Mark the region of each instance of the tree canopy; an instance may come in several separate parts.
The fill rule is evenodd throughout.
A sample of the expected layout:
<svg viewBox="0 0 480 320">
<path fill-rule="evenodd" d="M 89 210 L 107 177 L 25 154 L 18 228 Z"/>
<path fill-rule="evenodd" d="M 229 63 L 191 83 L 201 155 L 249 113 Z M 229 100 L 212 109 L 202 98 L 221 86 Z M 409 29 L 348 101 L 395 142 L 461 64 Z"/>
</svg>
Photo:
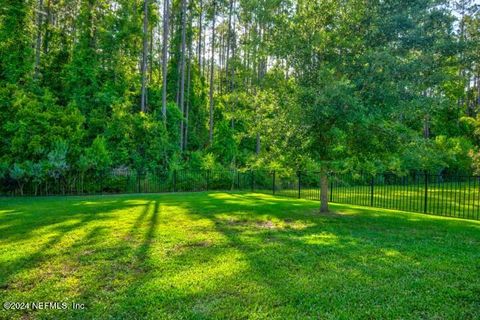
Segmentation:
<svg viewBox="0 0 480 320">
<path fill-rule="evenodd" d="M 123 166 L 138 171 L 158 169 L 219 167 L 224 168 L 263 168 L 289 171 L 301 169 L 386 171 L 401 172 L 416 170 L 470 174 L 480 172 L 480 59 L 480 5 L 473 0 L 349 1 L 327 0 L 70 0 L 5 0 L 0 9 L 0 176 L 17 181 L 65 175 L 72 171 L 82 175 Z"/>
</svg>

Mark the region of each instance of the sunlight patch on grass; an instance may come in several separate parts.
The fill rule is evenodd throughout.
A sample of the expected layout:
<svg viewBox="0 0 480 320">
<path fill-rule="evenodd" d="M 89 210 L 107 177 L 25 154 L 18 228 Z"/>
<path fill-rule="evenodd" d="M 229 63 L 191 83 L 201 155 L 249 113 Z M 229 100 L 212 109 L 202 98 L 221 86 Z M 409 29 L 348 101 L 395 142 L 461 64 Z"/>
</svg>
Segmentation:
<svg viewBox="0 0 480 320">
<path fill-rule="evenodd" d="M 339 237 L 336 235 L 331 233 L 323 232 L 319 234 L 317 234 L 309 235 L 302 238 L 302 240 L 304 240 L 306 244 L 325 245 L 331 245 L 338 244 L 339 242 Z"/>
<path fill-rule="evenodd" d="M 52 310 L 41 310 L 34 313 L 4 312 L 5 317 L 14 319 L 29 318 L 116 318 L 221 319 L 225 318 L 292 319 L 434 318 L 445 319 L 454 318 L 471 319 L 480 318 L 478 306 L 480 255 L 480 223 L 386 210 L 331 204 L 332 214 L 320 215 L 318 202 L 250 193 L 215 193 L 181 194 L 34 198 L 13 198 L 8 202 L 1 202 L 0 229 L 0 300 L 5 301 L 75 301 L 86 303 L 87 309 L 81 312 L 60 313 Z M 9 215 L 5 211 L 22 213 Z"/>
<path fill-rule="evenodd" d="M 223 282 L 224 279 L 234 281 L 235 275 L 248 271 L 250 267 L 247 261 L 241 252 L 231 249 L 224 253 L 221 253 L 207 260 L 201 260 L 201 264 L 195 267 L 183 268 L 179 272 L 168 273 L 159 281 L 151 281 L 160 286 L 171 286 L 174 288 L 189 288 L 189 292 L 200 292 L 211 287 Z M 191 247 L 190 250 L 209 250 L 208 247 L 198 246 L 196 247 Z M 203 287 L 207 284 L 207 288 Z"/>
<path fill-rule="evenodd" d="M 81 201 L 77 203 L 71 204 L 74 206 L 94 206 L 105 205 L 114 204 L 118 201 L 114 200 L 106 201 L 107 200 L 102 201 L 98 201 Z M 142 204 L 146 201 L 138 201 Z"/>
<path fill-rule="evenodd" d="M 0 215 L 4 214 L 5 215 L 12 214 L 10 213 L 15 213 L 15 210 L 0 210 Z"/>
<path fill-rule="evenodd" d="M 152 202 L 148 200 L 126 200 L 122 202 L 126 203 L 125 204 L 137 206 L 146 205 Z"/>
<path fill-rule="evenodd" d="M 400 257 L 401 255 L 399 251 L 391 249 L 382 249 L 382 253 L 383 252 L 385 256 L 390 257 Z"/>
</svg>

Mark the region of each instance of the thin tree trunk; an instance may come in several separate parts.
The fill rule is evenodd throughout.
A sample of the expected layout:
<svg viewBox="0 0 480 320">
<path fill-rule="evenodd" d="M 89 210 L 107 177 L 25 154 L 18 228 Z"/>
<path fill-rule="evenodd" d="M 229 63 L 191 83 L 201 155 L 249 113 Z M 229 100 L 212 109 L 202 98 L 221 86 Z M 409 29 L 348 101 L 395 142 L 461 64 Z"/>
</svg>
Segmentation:
<svg viewBox="0 0 480 320">
<path fill-rule="evenodd" d="M 149 55 L 148 66 L 149 74 L 149 78 L 151 82 L 153 72 L 153 68 L 154 46 L 154 27 L 152 27 L 150 32 Z M 147 106 L 148 104 L 148 99 L 147 101 Z"/>
<path fill-rule="evenodd" d="M 184 99 L 185 77 L 185 61 L 186 39 L 186 0 L 182 0 L 182 9 L 181 7 L 182 12 L 181 17 L 182 15 L 182 22 L 181 45 L 181 50 L 180 81 L 180 95 L 179 99 L 181 115 L 180 130 L 180 150 L 183 151 L 184 141 L 184 122 L 183 118 L 185 113 Z"/>
<path fill-rule="evenodd" d="M 219 70 L 217 79 L 218 83 L 217 87 L 218 89 L 219 94 L 222 95 L 223 93 L 222 79 L 223 75 L 222 71 L 223 69 L 224 55 L 224 34 L 220 33 L 219 38 Z"/>
<path fill-rule="evenodd" d="M 461 4 L 461 9 L 459 21 L 460 22 L 459 29 L 460 27 L 459 33 L 459 37 L 463 45 L 465 42 L 465 19 L 466 11 L 465 4 L 463 1 Z M 464 50 L 460 50 L 460 60 L 459 77 L 464 78 L 465 78 L 465 67 Z M 464 94 L 457 99 L 457 103 L 459 108 L 465 103 L 464 98 L 466 98 Z M 468 83 L 469 79 L 467 79 Z"/>
<path fill-rule="evenodd" d="M 231 113 L 232 111 L 231 120 L 231 128 L 234 129 L 235 127 L 235 108 L 238 101 L 238 95 L 235 95 L 235 97 L 234 101 L 231 106 Z M 230 92 L 234 92 L 235 88 L 235 68 L 229 65 L 229 67 L 231 71 L 229 88 Z M 233 18 L 233 38 L 232 53 L 232 58 L 235 59 L 236 55 L 236 38 L 235 25 L 236 27 L 235 20 L 235 15 Z"/>
<path fill-rule="evenodd" d="M 329 212 L 328 203 L 328 177 L 327 173 L 325 169 L 322 169 L 320 175 L 320 200 L 321 204 L 320 211 L 322 213 L 327 213 Z"/>
<path fill-rule="evenodd" d="M 189 117 L 190 101 L 191 71 L 191 52 L 192 50 L 190 46 L 189 51 L 189 56 L 187 70 L 187 91 L 186 98 L 187 98 L 185 114 L 185 124 L 184 143 L 183 150 L 187 150 L 188 138 Z M 191 47 L 191 42 L 190 45 Z"/>
<path fill-rule="evenodd" d="M 203 24 L 202 26 L 203 20 L 202 21 L 203 15 L 203 0 L 200 0 L 200 4 L 199 23 L 199 30 L 198 49 L 198 60 L 200 72 L 202 71 L 202 32 Z"/>
<path fill-rule="evenodd" d="M 250 30 L 246 25 L 245 27 L 246 47 L 244 50 L 244 68 L 247 70 L 251 69 L 250 68 L 250 53 L 252 49 L 250 44 L 251 38 L 251 34 Z M 248 75 L 244 77 L 244 85 L 248 93 L 248 87 L 249 77 Z"/>
<path fill-rule="evenodd" d="M 205 70 L 207 67 L 208 69 L 208 62 L 206 66 L 206 58 L 207 54 L 206 41 L 207 35 L 206 37 L 205 33 L 202 39 L 202 65 L 201 74 L 204 79 L 206 79 Z M 206 27 L 205 28 L 206 30 Z M 208 70 L 207 71 L 208 73 Z"/>
<path fill-rule="evenodd" d="M 35 57 L 34 74 L 34 78 L 38 78 L 39 68 L 40 63 L 41 45 L 41 32 L 43 17 L 42 19 L 43 0 L 39 0 L 38 2 L 37 21 L 37 34 L 36 38 Z"/>
<path fill-rule="evenodd" d="M 46 20 L 44 24 L 45 26 L 44 42 L 43 46 L 43 50 L 44 54 L 47 54 L 48 53 L 50 37 L 50 33 L 49 26 L 51 18 L 51 0 L 47 0 L 46 11 Z M 75 31 L 72 33 L 75 34 Z"/>
<path fill-rule="evenodd" d="M 148 50 L 148 0 L 144 0 L 144 7 L 143 30 L 143 45 L 142 66 L 141 70 L 142 74 L 142 79 L 141 100 L 141 111 L 146 113 L 147 105 L 146 107 L 147 83 L 147 72 Z"/>
<path fill-rule="evenodd" d="M 430 135 L 430 119 L 429 114 L 426 114 L 424 117 L 424 122 L 423 135 L 425 139 L 429 139 Z"/>
<path fill-rule="evenodd" d="M 226 82 L 227 92 L 231 91 L 231 86 L 229 80 L 229 64 L 230 52 L 231 42 L 232 24 L 232 20 L 233 6 L 234 0 L 230 0 L 229 14 L 228 27 L 227 44 L 226 61 L 226 65 L 225 69 L 226 73 Z"/>
<path fill-rule="evenodd" d="M 167 110 L 166 112 L 167 106 L 167 58 L 168 46 L 169 24 L 169 0 L 164 0 L 163 25 L 163 38 L 162 61 L 162 113 L 164 122 L 166 122 Z"/>
<path fill-rule="evenodd" d="M 23 196 L 23 192 L 24 184 L 23 184 L 19 182 L 18 183 L 19 187 L 20 195 Z"/>
<path fill-rule="evenodd" d="M 180 108 L 180 100 L 179 102 L 180 96 L 180 91 L 181 73 L 181 62 L 182 61 L 178 61 L 177 66 L 177 76 L 176 95 L 176 99 L 175 101 L 178 107 Z M 181 56 L 181 42 L 179 45 L 179 50 Z M 179 59 L 181 60 L 181 58 Z"/>
<path fill-rule="evenodd" d="M 209 141 L 211 146 L 213 143 L 213 134 L 214 120 L 213 118 L 214 114 L 213 110 L 214 104 L 213 97 L 214 75 L 214 57 L 215 35 L 215 30 L 216 8 L 216 2 L 217 1 L 213 0 L 213 11 L 212 32 L 211 55 L 210 71 L 210 75 L 209 102 Z"/>
<path fill-rule="evenodd" d="M 264 75 L 262 69 L 263 71 L 263 58 L 260 56 L 257 63 L 256 62 L 257 74 L 257 80 L 255 86 L 261 89 L 261 83 Z M 260 153 L 261 149 L 261 137 L 259 131 L 258 133 L 259 123 L 261 123 L 261 119 L 259 119 L 258 112 L 258 103 L 257 103 L 255 108 L 257 123 L 256 146 L 256 153 L 257 157 Z M 257 31 L 259 35 L 259 40 L 255 45 L 254 57 L 255 57 L 259 56 L 258 52 L 259 48 L 258 47 L 259 43 L 262 43 L 263 35 L 262 37 L 263 32 L 263 28 L 260 27 L 258 31 Z M 257 95 L 257 92 L 255 88 L 255 95 Z M 254 29 L 257 29 L 258 25 L 257 27 Z"/>
</svg>

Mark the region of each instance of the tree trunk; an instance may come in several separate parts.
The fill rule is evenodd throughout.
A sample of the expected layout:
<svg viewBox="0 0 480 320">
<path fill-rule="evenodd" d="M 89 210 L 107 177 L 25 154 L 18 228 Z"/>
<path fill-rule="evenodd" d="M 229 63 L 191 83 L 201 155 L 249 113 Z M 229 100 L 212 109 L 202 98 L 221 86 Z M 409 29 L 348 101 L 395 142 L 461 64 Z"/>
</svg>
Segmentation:
<svg viewBox="0 0 480 320">
<path fill-rule="evenodd" d="M 146 103 L 147 87 L 146 89 L 147 83 L 147 72 L 148 50 L 148 0 L 144 0 L 144 7 L 143 30 L 143 43 L 142 66 L 141 70 L 142 74 L 142 78 L 141 101 L 141 111 L 145 113 L 147 108 Z"/>
<path fill-rule="evenodd" d="M 231 105 L 231 113 L 232 111 L 231 120 L 231 128 L 234 129 L 235 125 L 235 107 L 238 99 L 238 95 L 235 95 L 235 99 Z M 231 73 L 229 90 L 231 91 L 229 92 L 234 92 L 235 88 L 235 68 L 232 66 L 230 66 Z M 232 58 L 235 58 L 236 39 L 235 26 L 235 18 L 233 21 L 233 37 L 232 54 Z"/>
<path fill-rule="evenodd" d="M 153 79 L 153 67 L 154 47 L 154 27 L 152 26 L 150 34 L 149 51 L 148 70 L 149 75 L 148 77 L 150 80 Z M 148 94 L 147 96 L 147 106 L 148 104 Z"/>
<path fill-rule="evenodd" d="M 218 89 L 219 95 L 223 95 L 223 74 L 221 71 L 223 70 L 225 53 L 225 48 L 224 43 L 225 45 L 225 39 L 224 34 L 220 33 L 219 46 L 219 65 L 218 80 L 217 78 L 218 83 L 217 87 Z"/>
<path fill-rule="evenodd" d="M 327 213 L 329 212 L 328 205 L 328 176 L 325 170 L 323 169 L 322 168 L 320 175 L 320 200 L 321 204 L 320 211 L 322 213 Z"/>
<path fill-rule="evenodd" d="M 41 48 L 42 41 L 41 37 L 42 21 L 43 21 L 42 14 L 43 4 L 43 0 L 39 0 L 38 2 L 37 23 L 37 34 L 36 38 L 35 55 L 34 76 L 34 78 L 38 78 L 40 60 Z"/>
<path fill-rule="evenodd" d="M 188 139 L 188 135 L 189 117 L 190 101 L 189 97 L 190 87 L 190 72 L 191 74 L 190 65 L 188 68 L 188 73 L 187 80 L 188 78 L 187 89 L 187 99 L 185 114 L 185 126 L 184 141 L 183 150 L 185 150 L 187 149 Z M 189 65 L 191 63 L 190 61 Z"/>
<path fill-rule="evenodd" d="M 230 0 L 229 13 L 228 23 L 228 27 L 226 55 L 226 60 L 225 64 L 226 64 L 225 68 L 226 80 L 226 90 L 228 93 L 231 89 L 231 88 L 229 80 L 229 65 L 230 51 L 231 43 L 232 23 L 233 4 L 233 0 Z"/>
<path fill-rule="evenodd" d="M 187 75 L 187 91 L 186 95 L 187 103 L 186 101 L 185 120 L 185 126 L 184 141 L 183 150 L 187 150 L 188 138 L 189 115 L 190 103 L 190 94 L 191 78 L 191 74 L 192 52 L 192 39 L 190 39 L 188 49 L 188 54 Z"/>
<path fill-rule="evenodd" d="M 23 196 L 23 192 L 24 184 L 19 182 L 18 183 L 20 194 L 22 196 Z"/>
<path fill-rule="evenodd" d="M 51 0 L 47 0 L 46 11 L 46 17 L 44 25 L 44 37 L 43 50 L 44 54 L 47 54 L 49 49 L 50 31 L 50 26 L 49 28 L 51 17 Z"/>
<path fill-rule="evenodd" d="M 211 146 L 213 143 L 213 130 L 214 122 L 213 118 L 214 114 L 213 109 L 214 106 L 213 99 L 214 73 L 214 56 L 215 34 L 215 30 L 216 8 L 216 4 L 215 0 L 213 0 L 213 11 L 212 32 L 211 55 L 210 71 L 210 75 L 209 102 L 209 141 Z"/>
<path fill-rule="evenodd" d="M 199 17 L 199 30 L 198 49 L 198 60 L 200 73 L 202 74 L 202 32 L 203 24 L 202 26 L 203 10 L 203 2 L 204 1 L 200 0 L 200 5 L 199 3 L 200 8 Z"/>
<path fill-rule="evenodd" d="M 179 107 L 181 112 L 180 133 L 180 141 L 179 145 L 181 151 L 183 151 L 184 141 L 184 122 L 183 118 L 185 113 L 184 99 L 185 79 L 185 62 L 186 40 L 186 0 L 182 0 L 182 9 L 181 7 L 182 12 L 181 14 L 182 18 L 181 47 L 181 54 L 180 77 L 180 86 Z"/>
<path fill-rule="evenodd" d="M 166 108 L 167 103 L 166 99 L 167 93 L 167 59 L 168 45 L 169 23 L 169 0 L 164 0 L 163 25 L 163 37 L 162 60 L 162 113 L 164 122 L 166 122 Z"/>
<path fill-rule="evenodd" d="M 424 122 L 423 135 L 425 139 L 429 139 L 430 137 L 430 118 L 428 112 L 424 117 Z"/>
</svg>

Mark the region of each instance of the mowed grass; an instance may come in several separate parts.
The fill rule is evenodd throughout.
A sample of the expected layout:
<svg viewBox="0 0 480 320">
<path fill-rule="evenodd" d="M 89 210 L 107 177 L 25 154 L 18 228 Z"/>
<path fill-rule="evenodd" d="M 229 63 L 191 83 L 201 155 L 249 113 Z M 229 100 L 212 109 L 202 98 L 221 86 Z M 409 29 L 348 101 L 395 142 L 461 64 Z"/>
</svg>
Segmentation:
<svg viewBox="0 0 480 320">
<path fill-rule="evenodd" d="M 332 205 L 334 213 L 325 215 L 318 214 L 318 202 L 250 193 L 180 193 L 180 194 L 35 198 L 0 198 L 0 302 L 10 301 L 19 302 L 51 301 L 85 303 L 85 310 L 0 311 L 0 318 L 44 319 L 49 318 L 110 319 L 480 319 L 480 222 L 445 218 L 377 209 Z"/>
</svg>

